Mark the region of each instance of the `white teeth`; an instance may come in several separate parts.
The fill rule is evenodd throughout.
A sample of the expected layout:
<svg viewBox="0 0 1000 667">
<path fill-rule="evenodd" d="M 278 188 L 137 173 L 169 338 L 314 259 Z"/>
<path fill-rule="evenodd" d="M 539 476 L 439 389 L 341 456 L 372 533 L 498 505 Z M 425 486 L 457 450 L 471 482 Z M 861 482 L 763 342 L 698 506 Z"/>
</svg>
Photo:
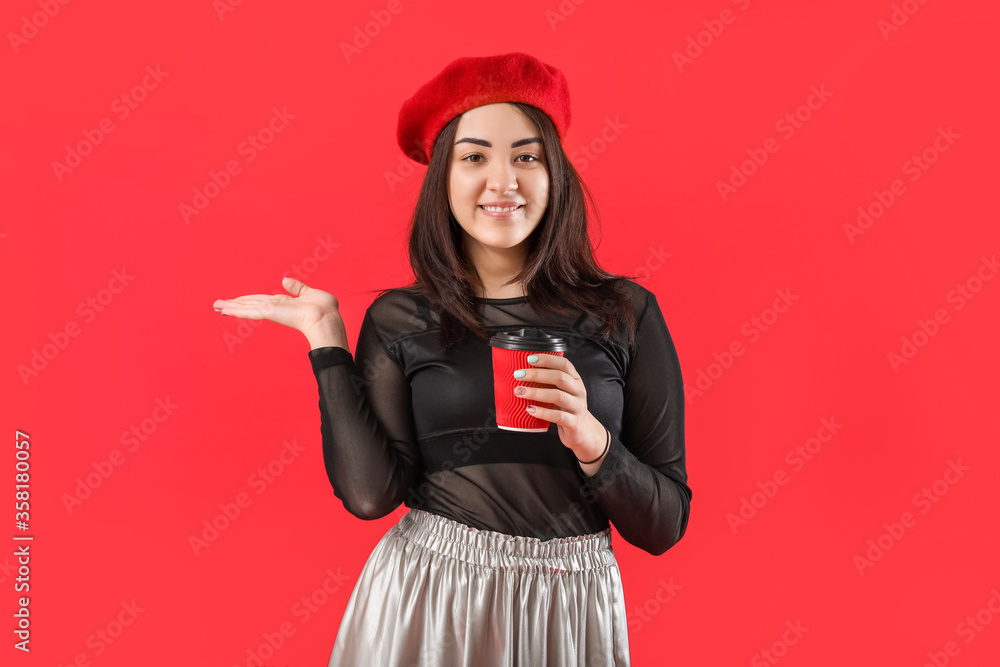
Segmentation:
<svg viewBox="0 0 1000 667">
<path fill-rule="evenodd" d="M 521 204 L 516 206 L 503 208 L 494 206 L 481 206 L 481 208 L 487 211 L 492 212 L 508 212 L 513 211 L 521 207 Z"/>
</svg>

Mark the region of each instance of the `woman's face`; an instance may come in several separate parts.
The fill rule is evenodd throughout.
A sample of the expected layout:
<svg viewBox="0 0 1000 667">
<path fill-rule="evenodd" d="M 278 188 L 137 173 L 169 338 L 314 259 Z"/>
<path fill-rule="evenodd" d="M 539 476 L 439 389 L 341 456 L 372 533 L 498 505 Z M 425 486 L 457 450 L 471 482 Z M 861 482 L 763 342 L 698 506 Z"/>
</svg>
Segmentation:
<svg viewBox="0 0 1000 667">
<path fill-rule="evenodd" d="M 449 167 L 448 192 L 451 211 L 463 230 L 463 247 L 475 257 L 480 254 L 473 245 L 479 243 L 481 250 L 514 248 L 526 240 L 538 224 L 547 208 L 549 188 L 549 178 L 544 150 L 539 133 L 534 123 L 508 102 L 479 106 L 464 113 L 458 124 Z M 496 203 L 493 211 L 483 208 Z"/>
</svg>

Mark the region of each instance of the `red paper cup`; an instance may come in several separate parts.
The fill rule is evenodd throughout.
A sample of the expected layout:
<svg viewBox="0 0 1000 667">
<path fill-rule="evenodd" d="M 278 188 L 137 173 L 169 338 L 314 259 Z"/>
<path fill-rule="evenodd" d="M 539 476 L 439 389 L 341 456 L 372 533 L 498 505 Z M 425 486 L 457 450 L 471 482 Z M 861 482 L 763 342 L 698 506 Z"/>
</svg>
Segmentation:
<svg viewBox="0 0 1000 667">
<path fill-rule="evenodd" d="M 515 370 L 533 368 L 526 360 L 530 354 L 547 354 L 563 356 L 567 346 L 562 338 L 549 335 L 539 329 L 524 328 L 496 334 L 490 338 L 494 375 L 494 390 L 497 425 L 500 429 L 525 432 L 547 432 L 552 422 L 533 416 L 524 409 L 530 404 L 550 409 L 553 405 L 521 397 L 513 393 L 516 386 L 551 387 L 552 385 L 516 379 L 513 375 Z"/>
</svg>

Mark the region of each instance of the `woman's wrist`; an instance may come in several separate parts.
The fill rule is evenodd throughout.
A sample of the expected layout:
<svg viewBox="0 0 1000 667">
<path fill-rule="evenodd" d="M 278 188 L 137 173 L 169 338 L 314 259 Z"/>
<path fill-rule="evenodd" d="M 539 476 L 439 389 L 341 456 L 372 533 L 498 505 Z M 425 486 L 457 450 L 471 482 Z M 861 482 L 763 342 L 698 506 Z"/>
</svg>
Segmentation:
<svg viewBox="0 0 1000 667">
<path fill-rule="evenodd" d="M 311 350 L 323 347 L 340 347 L 350 352 L 345 329 L 342 321 L 337 317 L 324 317 L 315 324 L 301 331 L 306 337 Z"/>
<path fill-rule="evenodd" d="M 307 335 L 307 340 L 310 346 L 310 350 L 326 347 L 340 347 L 350 352 L 350 350 L 346 341 L 340 340 L 333 336 L 317 335 L 315 337 Z"/>
<path fill-rule="evenodd" d="M 586 476 L 593 476 L 600 468 L 610 450 L 611 438 L 610 431 L 595 418 L 595 434 L 591 439 L 590 445 L 582 450 L 573 451 L 580 467 Z"/>
<path fill-rule="evenodd" d="M 610 449 L 611 439 L 610 431 L 605 428 L 606 436 L 606 442 L 599 455 L 587 461 L 582 460 L 578 455 L 577 457 L 578 461 L 582 464 L 591 464 L 596 463 L 606 455 Z"/>
</svg>

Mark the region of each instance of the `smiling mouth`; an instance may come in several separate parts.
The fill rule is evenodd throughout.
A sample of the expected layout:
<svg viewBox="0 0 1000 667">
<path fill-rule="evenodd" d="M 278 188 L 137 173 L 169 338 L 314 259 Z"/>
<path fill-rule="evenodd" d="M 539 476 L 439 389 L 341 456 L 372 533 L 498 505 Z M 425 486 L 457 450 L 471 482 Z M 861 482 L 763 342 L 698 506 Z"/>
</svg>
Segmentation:
<svg viewBox="0 0 1000 667">
<path fill-rule="evenodd" d="M 479 208 L 487 212 L 494 213 L 505 213 L 514 212 L 521 209 L 524 205 L 513 206 L 511 207 L 485 206 L 480 205 Z"/>
</svg>

